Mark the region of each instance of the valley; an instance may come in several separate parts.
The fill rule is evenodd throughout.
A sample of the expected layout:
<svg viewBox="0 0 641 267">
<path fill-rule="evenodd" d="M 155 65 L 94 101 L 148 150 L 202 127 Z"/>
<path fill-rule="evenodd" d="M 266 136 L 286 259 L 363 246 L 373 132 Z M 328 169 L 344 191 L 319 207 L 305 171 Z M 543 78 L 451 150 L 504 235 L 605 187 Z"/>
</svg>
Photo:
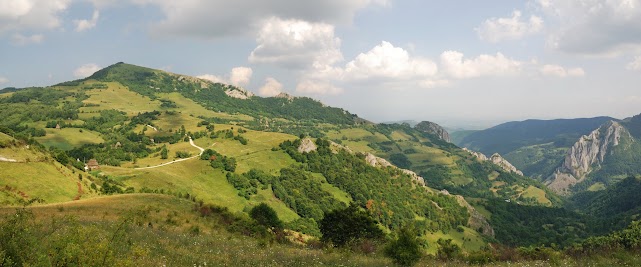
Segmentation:
<svg viewBox="0 0 641 267">
<path fill-rule="evenodd" d="M 71 258 L 55 259 L 89 265 L 101 258 L 113 265 L 187 265 L 204 263 L 277 266 L 328 265 L 387 266 L 394 263 L 381 251 L 405 231 L 411 231 L 426 256 L 418 264 L 427 266 L 449 262 L 456 266 L 470 263 L 508 265 L 512 261 L 527 264 L 584 266 L 586 260 L 607 264 L 615 260 L 600 254 L 584 259 L 571 253 L 587 253 L 595 238 L 601 238 L 624 256 L 617 260 L 634 265 L 641 260 L 630 252 L 640 248 L 637 243 L 628 247 L 606 238 L 622 231 L 639 231 L 634 223 L 641 211 L 635 197 L 641 172 L 641 115 L 621 120 L 608 117 L 563 120 L 511 122 L 464 134 L 450 133 L 434 122 L 376 124 L 346 110 L 327 106 L 311 98 L 286 96 L 259 97 L 235 86 L 120 62 L 102 69 L 88 77 L 51 86 L 0 91 L 0 211 L 4 216 L 0 230 L 0 237 L 30 226 L 28 236 L 11 244 L 12 248 L 32 247 L 38 239 L 60 227 L 57 239 L 31 249 L 32 255 L 44 255 L 53 249 L 64 249 Z M 347 247 L 328 242 L 322 226 L 327 214 L 353 208 L 369 217 L 385 236 L 377 238 L 351 240 Z M 264 203 L 282 223 L 282 228 L 263 226 L 250 214 Z M 16 250 L 0 250 L 0 258 L 36 265 L 45 261 Z M 85 249 L 93 252 L 80 257 L 75 246 L 88 239 Z M 252 256 L 239 258 L 235 250 L 245 251 Z M 104 243 L 109 235 L 116 243 Z M 14 215 L 24 221 L 10 219 Z"/>
</svg>

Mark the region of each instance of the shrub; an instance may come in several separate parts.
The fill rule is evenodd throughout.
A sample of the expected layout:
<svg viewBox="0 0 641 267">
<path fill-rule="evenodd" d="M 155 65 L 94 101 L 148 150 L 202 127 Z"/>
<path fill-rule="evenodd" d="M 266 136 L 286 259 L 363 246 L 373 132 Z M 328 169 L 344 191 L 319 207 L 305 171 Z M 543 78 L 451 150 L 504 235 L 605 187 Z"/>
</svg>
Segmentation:
<svg viewBox="0 0 641 267">
<path fill-rule="evenodd" d="M 259 224 L 268 227 L 278 229 L 283 229 L 283 224 L 279 218 L 278 218 L 277 214 L 273 208 L 264 203 L 262 203 L 254 207 L 253 207 L 249 213 L 251 218 L 255 220 Z"/>
<path fill-rule="evenodd" d="M 391 241 L 385 248 L 385 255 L 393 259 L 394 262 L 402 266 L 411 266 L 415 264 L 419 261 L 422 256 L 422 250 L 423 244 L 420 239 L 419 239 L 415 230 L 405 227 L 400 230 L 396 239 Z"/>
<path fill-rule="evenodd" d="M 453 243 L 452 244 L 452 239 L 444 239 L 440 238 L 437 242 L 438 247 L 437 252 L 437 256 L 439 259 L 446 260 L 450 260 L 456 258 L 460 255 L 461 251 L 461 248 L 457 245 Z"/>
<path fill-rule="evenodd" d="M 346 208 L 335 210 L 328 213 L 325 216 L 320 222 L 320 230 L 322 234 L 322 240 L 326 242 L 330 242 L 334 245 L 339 246 L 344 246 L 349 242 L 367 238 L 372 239 L 382 238 L 384 234 L 370 214 L 354 205 L 352 205 Z"/>
</svg>

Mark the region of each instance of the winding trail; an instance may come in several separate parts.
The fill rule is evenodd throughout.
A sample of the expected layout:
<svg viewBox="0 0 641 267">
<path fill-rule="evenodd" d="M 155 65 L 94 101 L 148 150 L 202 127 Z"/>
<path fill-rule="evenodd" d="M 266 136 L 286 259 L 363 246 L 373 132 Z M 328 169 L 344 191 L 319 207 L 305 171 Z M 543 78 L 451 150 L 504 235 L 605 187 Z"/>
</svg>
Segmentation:
<svg viewBox="0 0 641 267">
<path fill-rule="evenodd" d="M 161 164 L 153 166 L 146 167 L 134 168 L 136 170 L 151 169 L 160 167 L 188 160 L 200 157 L 203 153 L 205 149 L 201 147 L 196 145 L 193 141 L 191 137 L 189 137 L 189 139 L 190 145 L 200 150 L 200 152 L 198 155 L 187 158 L 175 160 Z"/>
</svg>

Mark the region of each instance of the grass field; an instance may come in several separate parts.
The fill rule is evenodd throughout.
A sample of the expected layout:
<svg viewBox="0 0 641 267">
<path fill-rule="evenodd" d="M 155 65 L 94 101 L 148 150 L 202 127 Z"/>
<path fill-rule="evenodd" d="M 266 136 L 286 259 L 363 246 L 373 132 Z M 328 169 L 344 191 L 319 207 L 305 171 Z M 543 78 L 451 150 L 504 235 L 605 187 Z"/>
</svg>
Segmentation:
<svg viewBox="0 0 641 267">
<path fill-rule="evenodd" d="M 207 109 L 190 99 L 184 97 L 179 93 L 162 93 L 157 95 L 162 99 L 171 100 L 178 106 L 177 110 L 182 110 L 186 111 L 189 115 L 193 115 L 194 117 L 198 117 L 202 116 L 207 118 L 212 117 L 231 120 L 245 121 L 249 121 L 253 120 L 253 117 L 247 115 L 241 114 L 234 115 L 225 113 L 212 111 Z"/>
<path fill-rule="evenodd" d="M 125 112 L 130 116 L 133 116 L 139 113 L 157 110 L 161 110 L 160 105 L 160 101 L 150 99 L 149 97 L 141 95 L 129 90 L 125 85 L 115 82 L 106 83 L 109 89 L 95 89 L 87 90 L 86 94 L 90 97 L 82 102 L 86 104 L 97 105 L 92 107 L 84 107 L 80 108 L 81 112 L 88 113 L 97 113 L 102 110 L 108 110 L 113 109 Z M 91 82 L 89 81 L 84 84 L 91 84 Z"/>
<path fill-rule="evenodd" d="M 48 128 L 46 131 L 46 136 L 40 137 L 36 137 L 36 140 L 43 145 L 47 147 L 54 147 L 59 148 L 65 150 L 69 150 L 82 145 L 87 144 L 99 144 L 104 142 L 104 140 L 99 133 L 88 130 L 87 129 L 71 128 L 54 129 Z"/>
<path fill-rule="evenodd" d="M 530 185 L 528 188 L 523 191 L 522 196 L 528 198 L 534 198 L 540 203 L 547 206 L 551 206 L 552 202 L 548 199 L 546 197 L 546 192 L 541 189 Z"/>
<path fill-rule="evenodd" d="M 152 169 L 136 170 L 125 168 L 108 167 L 106 166 L 102 168 L 103 173 L 138 190 L 144 187 L 151 189 L 162 189 L 166 191 L 170 190 L 175 193 L 189 193 L 208 203 L 224 206 L 235 212 L 242 211 L 247 204 L 248 201 L 238 195 L 236 189 L 231 186 L 227 181 L 225 175 L 222 171 L 211 168 L 207 161 L 203 161 L 194 159 Z"/>
<path fill-rule="evenodd" d="M 227 139 L 215 139 L 216 144 L 211 148 L 226 156 L 236 157 L 238 163 L 236 173 L 244 173 L 254 168 L 268 172 L 272 174 L 277 174 L 280 169 L 296 163 L 291 157 L 281 150 L 273 151 L 271 150 L 286 140 L 292 140 L 297 137 L 285 134 L 269 132 L 249 131 L 241 135 L 248 139 L 248 145 L 242 145 L 239 141 Z M 218 124 L 215 128 L 218 129 Z"/>
<path fill-rule="evenodd" d="M 78 174 L 73 172 L 57 163 L 42 162 L 20 163 L 16 163 L 0 162 L 0 169 L 2 172 L 0 175 L 0 204 L 5 205 L 9 205 L 18 204 L 18 199 L 27 200 L 34 198 L 41 198 L 46 203 L 52 203 L 70 201 L 77 197 L 79 193 L 78 183 L 80 182 L 83 193 L 83 197 L 90 197 L 94 195 L 89 188 L 90 182 L 85 178 L 81 183 L 78 179 Z"/>
</svg>

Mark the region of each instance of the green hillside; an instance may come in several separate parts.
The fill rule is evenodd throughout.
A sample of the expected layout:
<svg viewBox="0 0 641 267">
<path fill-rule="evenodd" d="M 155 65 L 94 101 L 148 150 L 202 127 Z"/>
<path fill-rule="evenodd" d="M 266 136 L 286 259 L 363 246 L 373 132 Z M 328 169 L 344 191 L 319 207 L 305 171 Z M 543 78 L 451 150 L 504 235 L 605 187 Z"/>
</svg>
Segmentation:
<svg viewBox="0 0 641 267">
<path fill-rule="evenodd" d="M 131 208 L 158 204 L 161 198 L 170 203 L 158 208 L 166 223 L 185 221 L 165 235 L 173 236 L 172 231 L 191 231 L 196 227 L 214 232 L 222 227 L 208 225 L 188 207 L 208 210 L 211 204 L 225 210 L 223 221 L 232 218 L 248 218 L 250 211 L 264 202 L 273 210 L 286 229 L 302 234 L 304 243 L 313 244 L 322 238 L 321 223 L 325 215 L 352 205 L 367 213 L 391 240 L 401 229 L 412 228 L 420 239 L 430 244 L 421 251 L 432 254 L 439 254 L 438 242 L 449 239 L 467 255 L 486 251 L 489 243 L 496 242 L 511 246 L 570 245 L 599 231 L 589 226 L 583 210 L 569 211 L 562 208 L 564 200 L 536 180 L 509 172 L 487 161 L 482 161 L 457 146 L 403 124 L 374 124 L 344 110 L 327 106 L 310 98 L 261 98 L 235 87 L 123 63 L 118 63 L 97 72 L 89 78 L 42 88 L 25 88 L 0 93 L 0 137 L 0 202 L 4 206 L 17 206 L 31 201 L 36 215 L 53 213 L 61 208 L 82 217 L 89 208 L 104 211 L 105 218 L 124 212 L 113 208 L 129 199 Z M 539 132 L 513 144 L 515 150 L 508 153 L 518 164 L 526 164 L 532 172 L 546 172 L 563 148 L 568 129 L 562 127 L 553 134 Z M 389 265 L 386 259 L 354 256 L 357 262 Z M 100 165 L 86 173 L 84 164 L 93 158 Z M 605 161 L 602 170 L 616 170 L 620 166 Z M 155 216 L 152 225 L 162 224 L 162 218 Z M 332 262 L 334 255 L 317 254 Z M 238 246 L 243 247 L 247 241 L 243 236 Z M 296 255 L 286 259 L 303 262 Z M 281 248 L 301 256 L 295 249 Z M 467 134 L 466 140 L 481 132 Z M 216 242 L 205 238 L 201 242 Z"/>
<path fill-rule="evenodd" d="M 533 177 L 542 180 L 550 175 L 563 159 L 566 151 L 583 135 L 588 134 L 606 122 L 615 119 L 608 117 L 596 117 L 594 118 L 566 119 L 548 120 L 530 120 L 504 123 L 485 130 L 474 132 L 460 139 L 455 139 L 456 144 L 487 155 L 499 153 L 527 176 Z"/>
</svg>

